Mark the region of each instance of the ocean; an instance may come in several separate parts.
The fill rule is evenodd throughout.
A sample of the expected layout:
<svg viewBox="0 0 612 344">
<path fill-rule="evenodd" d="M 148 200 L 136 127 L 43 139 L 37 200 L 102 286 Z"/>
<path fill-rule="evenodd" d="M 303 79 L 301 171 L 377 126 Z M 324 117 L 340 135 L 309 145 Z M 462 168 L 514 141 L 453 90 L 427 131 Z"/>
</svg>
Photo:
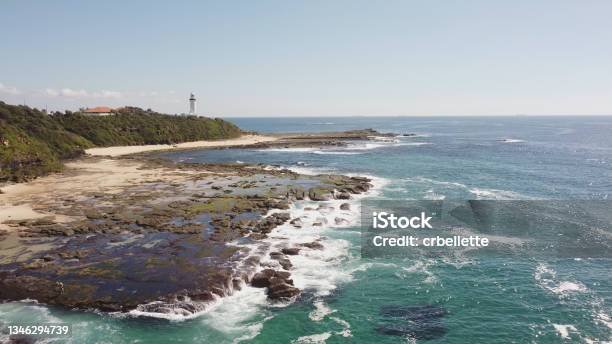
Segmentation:
<svg viewBox="0 0 612 344">
<path fill-rule="evenodd" d="M 562 258 L 554 256 L 454 256 L 442 257 L 423 255 L 389 258 L 362 258 L 360 248 L 359 205 L 363 198 L 398 201 L 423 200 L 514 200 L 607 201 L 612 193 L 612 117 L 514 117 L 419 117 L 231 118 L 241 128 L 265 133 L 282 132 L 317 132 L 372 128 L 382 132 L 417 135 L 398 137 L 392 141 L 372 141 L 354 142 L 345 147 L 200 150 L 164 153 L 165 157 L 186 163 L 209 162 L 258 163 L 289 168 L 307 174 L 332 173 L 371 176 L 376 189 L 363 197 L 352 200 L 350 212 L 321 211 L 316 215 L 329 219 L 328 226 L 298 230 L 288 225 L 279 227 L 268 240 L 271 245 L 322 239 L 324 249 L 292 257 L 294 283 L 305 292 L 295 303 L 270 305 L 262 289 L 247 287 L 218 302 L 197 317 L 167 319 L 126 314 L 111 314 L 63 310 L 30 302 L 0 304 L 0 320 L 7 322 L 34 321 L 72 324 L 73 339 L 55 342 L 90 343 L 434 343 L 602 343 L 612 342 L 612 258 Z M 309 216 L 307 200 L 292 206 L 293 216 Z M 333 219 L 340 215 L 347 221 L 335 226 Z M 608 232 L 598 239 L 612 241 Z"/>
</svg>

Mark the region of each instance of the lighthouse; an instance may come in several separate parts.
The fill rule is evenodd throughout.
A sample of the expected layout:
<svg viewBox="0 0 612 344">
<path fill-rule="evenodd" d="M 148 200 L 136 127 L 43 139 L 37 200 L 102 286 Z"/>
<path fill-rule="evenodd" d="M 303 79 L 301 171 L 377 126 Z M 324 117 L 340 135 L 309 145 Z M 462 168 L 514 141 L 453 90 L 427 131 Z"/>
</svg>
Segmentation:
<svg viewBox="0 0 612 344">
<path fill-rule="evenodd" d="M 192 93 L 190 94 L 189 103 L 190 105 L 189 110 L 189 114 L 191 115 L 195 115 L 196 105 L 196 99 L 194 94 Z"/>
</svg>

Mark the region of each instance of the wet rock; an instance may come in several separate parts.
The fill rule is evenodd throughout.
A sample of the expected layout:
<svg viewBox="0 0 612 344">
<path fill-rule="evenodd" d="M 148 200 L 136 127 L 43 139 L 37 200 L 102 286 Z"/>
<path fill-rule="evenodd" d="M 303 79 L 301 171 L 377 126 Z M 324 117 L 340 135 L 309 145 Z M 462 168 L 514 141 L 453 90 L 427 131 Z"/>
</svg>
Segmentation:
<svg viewBox="0 0 612 344">
<path fill-rule="evenodd" d="M 89 250 L 82 249 L 80 250 L 69 251 L 59 252 L 58 255 L 63 259 L 69 259 L 73 258 L 77 259 L 81 259 L 85 257 L 89 254 Z"/>
<path fill-rule="evenodd" d="M 45 217 L 43 218 L 37 219 L 27 223 L 27 225 L 36 226 L 42 226 L 53 225 L 56 223 L 53 219 L 53 217 Z"/>
<path fill-rule="evenodd" d="M 320 250 L 324 248 L 324 246 L 320 243 L 318 241 L 314 241 L 309 243 L 303 243 L 298 245 L 300 246 L 312 249 Z"/>
<path fill-rule="evenodd" d="M 299 295 L 301 290 L 287 283 L 279 282 L 269 286 L 267 292 L 268 298 L 275 300 L 289 299 Z"/>
<path fill-rule="evenodd" d="M 260 232 L 268 233 L 274 228 L 279 225 L 283 224 L 288 221 L 289 221 L 290 217 L 290 213 L 275 213 L 263 219 L 257 226 Z"/>
<path fill-rule="evenodd" d="M 292 264 L 288 258 L 287 259 L 286 255 L 280 252 L 271 252 L 270 255 L 271 259 L 278 261 L 282 268 L 286 270 L 290 270 L 292 268 Z"/>
<path fill-rule="evenodd" d="M 336 217 L 334 220 L 336 225 L 348 225 L 349 223 L 349 221 L 343 218 Z"/>
<path fill-rule="evenodd" d="M 321 206 L 317 207 L 317 211 L 318 211 L 324 214 L 328 214 L 332 212 L 335 209 L 331 206 L 325 205 L 319 205 Z"/>
<path fill-rule="evenodd" d="M 47 262 L 45 260 L 41 259 L 34 259 L 29 263 L 25 264 L 22 266 L 26 269 L 39 269 L 44 268 L 47 264 Z"/>
<path fill-rule="evenodd" d="M 190 293 L 190 298 L 195 301 L 202 302 L 207 302 L 212 301 L 216 298 L 215 297 L 210 291 L 202 291 L 200 292 Z"/>
<path fill-rule="evenodd" d="M 84 214 L 85 217 L 91 220 L 101 219 L 105 216 L 103 214 L 98 211 L 94 209 L 90 209 L 85 211 Z"/>
<path fill-rule="evenodd" d="M 290 224 L 297 228 L 302 228 L 303 224 L 302 220 L 299 218 L 295 218 L 290 221 Z"/>
<path fill-rule="evenodd" d="M 304 200 L 306 194 L 304 189 L 300 186 L 291 186 L 287 191 L 287 198 L 292 198 L 298 200 Z"/>
<path fill-rule="evenodd" d="M 350 210 L 350 204 L 348 203 L 342 203 L 340 206 L 340 210 Z"/>
<path fill-rule="evenodd" d="M 335 198 L 338 199 L 343 200 L 347 200 L 351 198 L 350 194 L 347 192 L 341 192 L 336 194 L 335 193 Z"/>
<path fill-rule="evenodd" d="M 49 262 L 47 261 L 51 261 L 55 260 L 56 256 L 49 254 L 42 256 L 42 258 L 43 260 Z"/>
<path fill-rule="evenodd" d="M 289 279 L 290 275 L 288 272 L 272 270 L 273 269 L 266 269 L 255 274 L 251 280 L 251 286 L 259 288 L 267 288 L 267 294 L 269 298 L 274 300 L 291 298 L 300 294 L 300 289 L 293 287 L 293 281 Z"/>
<path fill-rule="evenodd" d="M 290 273 L 285 271 L 279 271 L 271 269 L 265 269 L 255 274 L 251 280 L 251 286 L 259 288 L 264 288 L 270 286 L 273 278 L 281 280 L 288 283 L 289 281 Z M 291 280 L 291 284 L 293 283 Z"/>
<path fill-rule="evenodd" d="M 308 194 L 309 198 L 314 201 L 327 201 L 330 199 L 331 195 L 332 189 L 323 187 L 313 187 L 309 189 Z"/>
<path fill-rule="evenodd" d="M 322 217 L 318 217 L 313 223 L 313 226 L 322 226 L 327 224 L 328 222 L 326 218 Z"/>
<path fill-rule="evenodd" d="M 298 255 L 300 250 L 300 248 L 296 248 L 294 247 L 292 248 L 284 248 L 280 251 L 284 254 L 287 255 Z"/>
</svg>

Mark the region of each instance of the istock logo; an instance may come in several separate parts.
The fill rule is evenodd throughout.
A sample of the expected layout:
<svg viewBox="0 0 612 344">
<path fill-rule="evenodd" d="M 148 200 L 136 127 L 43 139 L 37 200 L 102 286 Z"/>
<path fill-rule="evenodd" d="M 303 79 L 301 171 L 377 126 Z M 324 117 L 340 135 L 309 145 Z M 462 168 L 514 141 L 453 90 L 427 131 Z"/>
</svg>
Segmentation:
<svg viewBox="0 0 612 344">
<path fill-rule="evenodd" d="M 395 229 L 404 229 L 408 228 L 417 229 L 433 229 L 429 221 L 433 218 L 430 216 L 426 216 L 425 212 L 421 212 L 419 216 L 409 217 L 401 216 L 399 217 L 392 213 L 382 212 L 372 212 L 372 225 L 374 229 L 386 229 L 390 228 Z"/>
</svg>

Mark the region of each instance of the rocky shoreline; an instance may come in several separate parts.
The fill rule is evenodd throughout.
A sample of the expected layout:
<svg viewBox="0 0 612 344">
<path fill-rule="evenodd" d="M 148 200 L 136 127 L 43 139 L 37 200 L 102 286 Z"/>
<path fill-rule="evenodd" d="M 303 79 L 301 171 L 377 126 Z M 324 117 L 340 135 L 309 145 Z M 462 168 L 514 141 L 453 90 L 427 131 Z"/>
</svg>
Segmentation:
<svg viewBox="0 0 612 344">
<path fill-rule="evenodd" d="M 125 312 L 136 309 L 141 312 L 194 314 L 219 297 L 227 296 L 246 285 L 265 289 L 270 300 L 294 299 L 301 291 L 293 285 L 291 257 L 305 250 L 321 250 L 320 242 L 309 242 L 267 253 L 268 257 L 259 257 L 232 242 L 256 243 L 264 239 L 279 225 L 290 223 L 297 231 L 324 224 L 315 222 L 306 224 L 286 211 L 293 202 L 301 200 L 320 202 L 331 200 L 347 200 L 370 189 L 372 185 L 369 178 L 334 175 L 303 176 L 289 170 L 262 165 L 228 164 L 174 164 L 167 161 L 141 155 L 117 159 L 87 158 L 78 162 L 94 171 L 103 164 L 128 166 L 137 177 L 141 173 L 146 177 L 107 187 L 86 188 L 69 184 L 89 172 L 70 169 L 56 179 L 66 178 L 64 187 L 51 188 L 43 193 L 9 200 L 15 204 L 31 204 L 34 211 L 46 216 L 5 221 L 0 241 L 0 299 L 6 301 L 33 299 L 43 303 L 70 308 Z M 329 141 L 340 142 L 340 135 L 280 140 L 269 144 L 280 145 L 324 144 Z M 356 139 L 380 133 L 370 131 L 342 135 Z M 344 202 L 340 207 L 347 209 L 350 205 Z M 336 224 L 347 219 L 337 218 Z"/>
</svg>

